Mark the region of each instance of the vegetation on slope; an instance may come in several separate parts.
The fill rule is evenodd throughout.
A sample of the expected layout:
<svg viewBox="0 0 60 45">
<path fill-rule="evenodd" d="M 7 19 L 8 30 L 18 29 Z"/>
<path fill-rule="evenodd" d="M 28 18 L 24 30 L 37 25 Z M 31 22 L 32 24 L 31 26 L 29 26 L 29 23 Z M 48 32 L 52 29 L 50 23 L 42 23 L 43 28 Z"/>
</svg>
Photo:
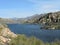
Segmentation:
<svg viewBox="0 0 60 45">
<path fill-rule="evenodd" d="M 36 24 L 34 23 L 41 24 L 42 24 L 43 27 L 41 28 L 46 29 L 60 29 L 60 11 L 56 12 L 53 12 L 44 14 L 38 15 L 34 18 L 27 20 L 26 23 L 31 23 Z M 42 16 L 41 17 L 41 15 L 42 15 Z M 38 17 L 38 18 L 37 19 L 37 17 Z"/>
<path fill-rule="evenodd" d="M 47 43 L 49 42 L 44 42 L 41 40 L 37 38 L 32 36 L 33 37 L 28 37 L 24 35 L 20 35 L 20 33 L 18 36 L 18 33 L 16 37 L 16 34 L 15 34 L 12 32 L 6 27 L 2 25 L 0 25 L 1 28 L 2 26 L 2 29 L 0 29 L 1 32 L 0 35 L 1 33 L 0 38 L 0 45 L 60 45 L 60 41 L 58 40 L 53 42 Z"/>
<path fill-rule="evenodd" d="M 12 37 L 13 38 L 17 36 L 17 35 L 10 31 L 10 30 L 6 24 L 0 24 L 0 45 L 7 45 L 7 43 L 9 43 Z"/>
<path fill-rule="evenodd" d="M 60 12 L 57 12 L 53 13 L 49 13 L 44 16 L 42 16 L 44 17 L 40 19 L 40 23 L 46 25 L 42 28 L 49 29 L 60 29 Z"/>
<path fill-rule="evenodd" d="M 60 41 L 58 40 L 57 40 L 53 42 L 47 43 L 49 42 L 43 42 L 43 41 L 38 39 L 34 37 L 27 37 L 24 35 L 19 35 L 15 38 L 12 38 L 12 39 L 9 44 L 10 45 L 60 45 Z"/>
</svg>

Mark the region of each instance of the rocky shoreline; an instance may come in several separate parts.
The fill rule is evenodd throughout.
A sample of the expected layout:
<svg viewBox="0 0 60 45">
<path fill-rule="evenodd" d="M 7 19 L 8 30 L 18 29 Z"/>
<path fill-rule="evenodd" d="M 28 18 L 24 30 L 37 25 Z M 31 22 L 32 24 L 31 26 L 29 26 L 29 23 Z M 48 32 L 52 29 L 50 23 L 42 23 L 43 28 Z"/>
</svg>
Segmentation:
<svg viewBox="0 0 60 45">
<path fill-rule="evenodd" d="M 12 32 L 11 32 L 9 28 L 4 26 L 3 24 L 0 24 L 0 44 L 3 45 L 7 45 L 11 40 L 11 38 L 14 38 L 18 36 Z"/>
</svg>

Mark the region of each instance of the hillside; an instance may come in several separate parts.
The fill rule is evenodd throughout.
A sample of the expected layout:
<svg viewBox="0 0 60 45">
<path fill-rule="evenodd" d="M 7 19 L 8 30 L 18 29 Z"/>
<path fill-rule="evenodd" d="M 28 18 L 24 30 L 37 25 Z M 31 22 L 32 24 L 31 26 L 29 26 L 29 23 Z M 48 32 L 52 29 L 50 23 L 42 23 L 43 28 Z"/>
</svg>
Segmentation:
<svg viewBox="0 0 60 45">
<path fill-rule="evenodd" d="M 10 30 L 7 26 L 6 24 L 0 24 L 0 45 L 7 45 L 11 40 L 11 38 L 15 38 L 17 35 L 10 31 Z"/>
<path fill-rule="evenodd" d="M 7 24 L 22 24 L 27 20 L 24 18 L 16 18 L 18 19 L 12 18 L 0 18 L 0 23 Z"/>
<path fill-rule="evenodd" d="M 60 18 L 59 14 L 60 15 L 60 11 L 56 12 L 45 13 L 45 14 L 36 14 L 36 15 L 27 18 L 27 21 L 26 22 L 28 22 L 28 23 L 43 23 L 46 22 L 46 20 L 49 20 L 51 22 L 55 21 L 57 18 Z M 53 20 L 51 18 L 53 18 Z M 54 20 L 55 17 L 55 20 Z M 45 21 L 44 20 L 45 20 Z M 55 23 L 55 22 L 54 23 Z"/>
<path fill-rule="evenodd" d="M 41 24 L 43 26 L 40 28 L 45 29 L 60 29 L 60 11 L 56 12 L 53 12 L 42 14 L 34 16 L 33 16 L 28 19 L 27 20 L 25 23 L 29 23 L 36 24 Z"/>
<path fill-rule="evenodd" d="M 60 11 L 56 12 L 53 12 L 41 14 L 36 14 L 32 16 L 24 18 L 8 18 L 10 19 L 6 18 L 8 19 L 4 18 L 0 18 L 0 23 L 13 24 L 27 24 L 25 23 L 29 24 L 27 23 L 32 24 L 41 24 L 43 26 L 40 28 L 44 29 L 42 28 L 47 29 L 60 29 Z"/>
</svg>

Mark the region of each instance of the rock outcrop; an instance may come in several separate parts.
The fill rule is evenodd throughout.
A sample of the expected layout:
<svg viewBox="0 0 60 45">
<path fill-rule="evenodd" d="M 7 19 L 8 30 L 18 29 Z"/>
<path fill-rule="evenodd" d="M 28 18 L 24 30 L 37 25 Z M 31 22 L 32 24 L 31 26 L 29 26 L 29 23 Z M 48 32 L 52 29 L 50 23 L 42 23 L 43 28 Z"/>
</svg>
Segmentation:
<svg viewBox="0 0 60 45">
<path fill-rule="evenodd" d="M 17 37 L 17 35 L 10 31 L 11 30 L 7 27 L 3 25 L 5 24 L 0 24 L 0 44 L 3 45 L 7 45 L 11 40 L 11 38 L 13 38 Z"/>
<path fill-rule="evenodd" d="M 53 12 L 42 14 L 37 15 L 29 18 L 30 19 L 27 19 L 25 23 L 34 24 L 40 24 L 44 27 L 41 28 L 46 29 L 60 29 L 60 11 L 56 12 Z"/>
<path fill-rule="evenodd" d="M 45 14 L 44 16 L 40 17 L 40 20 L 38 22 L 41 24 L 43 24 L 43 29 L 60 29 L 60 10 L 59 12 L 49 13 Z"/>
</svg>

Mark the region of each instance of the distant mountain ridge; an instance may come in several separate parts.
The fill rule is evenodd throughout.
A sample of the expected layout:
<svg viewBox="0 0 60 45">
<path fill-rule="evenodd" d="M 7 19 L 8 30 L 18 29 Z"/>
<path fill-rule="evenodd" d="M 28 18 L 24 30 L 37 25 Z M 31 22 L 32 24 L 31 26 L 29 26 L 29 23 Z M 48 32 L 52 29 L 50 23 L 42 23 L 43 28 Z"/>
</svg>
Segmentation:
<svg viewBox="0 0 60 45">
<path fill-rule="evenodd" d="M 52 22 L 53 22 L 51 18 L 54 18 L 52 19 L 56 18 L 55 19 L 60 18 L 60 11 L 56 12 L 52 12 L 43 14 L 34 15 L 36 16 L 31 16 L 29 20 L 28 17 L 26 22 L 29 23 L 45 23 L 43 22 L 48 23 L 46 21 L 48 20 Z M 58 20 L 53 20 L 56 21 Z"/>
<path fill-rule="evenodd" d="M 46 19 L 49 20 L 50 19 L 49 16 L 54 17 L 58 16 L 59 15 L 60 15 L 60 11 L 56 11 L 58 12 L 53 12 L 42 14 L 36 14 L 32 16 L 24 18 L 6 18 L 8 19 L 4 18 L 0 18 L 0 23 L 2 23 L 13 24 L 17 23 L 20 24 L 23 23 L 21 24 L 26 23 L 38 23 L 36 24 L 42 23 L 46 23 Z M 52 22 L 51 19 L 50 21 Z M 60 17 L 60 16 L 59 16 L 59 17 Z"/>
</svg>

